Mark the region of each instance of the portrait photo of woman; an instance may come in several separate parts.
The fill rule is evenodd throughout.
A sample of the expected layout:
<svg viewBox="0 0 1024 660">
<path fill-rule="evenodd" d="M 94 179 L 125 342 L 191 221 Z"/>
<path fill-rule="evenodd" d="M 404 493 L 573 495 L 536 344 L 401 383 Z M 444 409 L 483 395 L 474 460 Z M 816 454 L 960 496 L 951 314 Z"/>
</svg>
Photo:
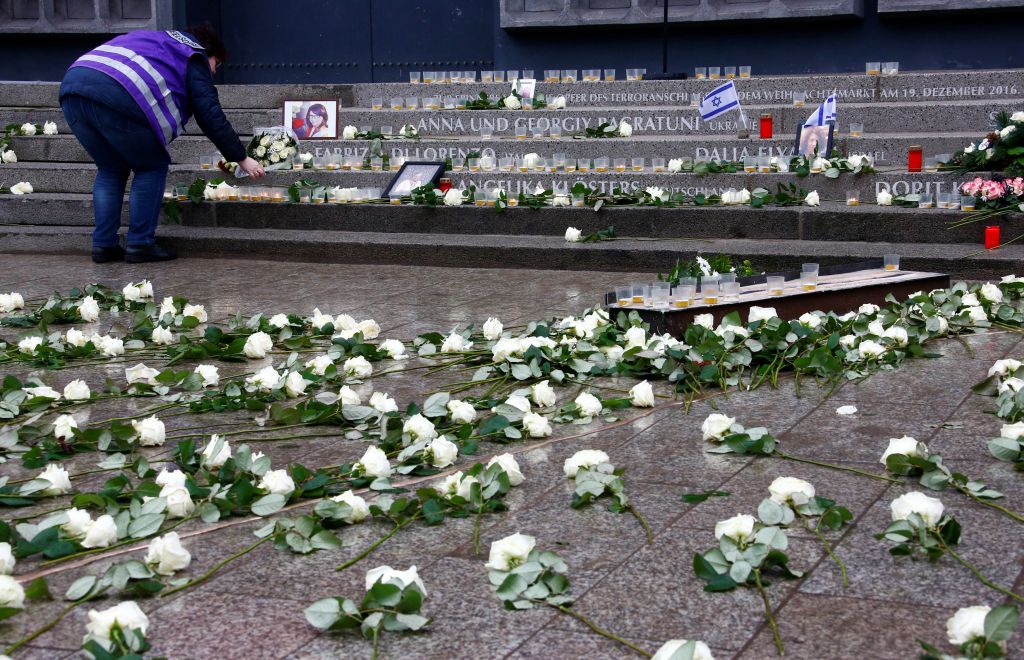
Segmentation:
<svg viewBox="0 0 1024 660">
<path fill-rule="evenodd" d="M 337 139 L 337 125 L 334 118 L 337 113 L 337 101 L 328 101 L 284 101 L 284 126 L 291 129 L 299 139 Z"/>
</svg>

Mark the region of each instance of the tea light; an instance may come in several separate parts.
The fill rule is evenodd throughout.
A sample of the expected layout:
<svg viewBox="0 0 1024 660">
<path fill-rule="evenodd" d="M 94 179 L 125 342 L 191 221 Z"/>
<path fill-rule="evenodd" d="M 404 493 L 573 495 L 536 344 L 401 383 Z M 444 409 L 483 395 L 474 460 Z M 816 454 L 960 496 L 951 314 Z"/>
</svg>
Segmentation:
<svg viewBox="0 0 1024 660">
<path fill-rule="evenodd" d="M 634 284 L 631 288 L 632 293 L 631 298 L 631 302 L 634 304 L 643 304 L 645 299 L 646 286 L 642 284 Z"/>
<path fill-rule="evenodd" d="M 865 66 L 867 75 L 880 75 L 880 62 L 875 62 L 867 62 Z"/>
<path fill-rule="evenodd" d="M 560 70 L 545 70 L 545 82 L 550 83 L 556 83 L 560 82 Z"/>
<path fill-rule="evenodd" d="M 784 294 L 785 284 L 785 278 L 782 276 L 766 276 L 767 291 L 770 296 L 781 296 Z"/>
<path fill-rule="evenodd" d="M 899 254 L 885 254 L 883 258 L 884 270 L 888 271 L 892 271 L 899 270 L 900 258 Z"/>
<path fill-rule="evenodd" d="M 748 157 L 744 159 L 744 171 L 747 173 L 756 173 L 758 166 L 758 159 L 753 157 Z"/>
<path fill-rule="evenodd" d="M 976 202 L 974 196 L 960 196 L 960 206 L 961 210 L 966 211 L 974 211 L 976 206 Z"/>
<path fill-rule="evenodd" d="M 614 161 L 614 170 L 617 172 L 626 172 L 626 160 L 623 158 L 615 158 Z"/>
<path fill-rule="evenodd" d="M 728 67 L 724 67 L 724 74 L 726 79 L 735 79 L 737 74 L 737 70 L 735 66 Z"/>
<path fill-rule="evenodd" d="M 616 80 L 616 69 L 604 69 L 604 80 L 607 82 L 611 82 Z"/>
<path fill-rule="evenodd" d="M 409 82 L 412 84 L 419 84 L 421 80 L 421 72 L 413 72 L 409 71 Z"/>
<path fill-rule="evenodd" d="M 632 158 L 631 165 L 632 171 L 637 172 L 644 172 L 644 157 L 639 157 L 637 158 Z"/>
<path fill-rule="evenodd" d="M 850 123 L 850 137 L 862 137 L 864 127 L 863 123 Z"/>
<path fill-rule="evenodd" d="M 704 303 L 710 305 L 718 304 L 719 294 L 719 282 L 716 280 L 702 280 L 701 285 L 701 292 Z"/>
<path fill-rule="evenodd" d="M 211 169 L 213 164 L 212 160 L 213 160 L 211 156 L 202 156 L 200 165 L 202 170 L 206 170 Z"/>
<path fill-rule="evenodd" d="M 631 287 L 618 287 L 616 290 L 616 302 L 619 307 L 624 307 L 630 304 L 631 300 Z"/>
<path fill-rule="evenodd" d="M 751 66 L 739 66 L 739 76 L 741 79 L 746 78 L 750 78 L 752 69 Z"/>
<path fill-rule="evenodd" d="M 707 78 L 707 67 L 695 67 L 695 79 L 703 79 Z"/>
<path fill-rule="evenodd" d="M 897 75 L 899 71 L 899 62 L 884 62 L 881 67 L 881 73 L 886 76 Z"/>
<path fill-rule="evenodd" d="M 719 79 L 721 76 L 721 67 L 708 67 L 708 77 L 711 79 Z"/>
<path fill-rule="evenodd" d="M 561 82 L 573 83 L 577 81 L 577 70 L 563 70 L 561 78 Z"/>
<path fill-rule="evenodd" d="M 666 168 L 666 160 L 663 158 L 652 158 L 651 162 L 652 170 L 657 173 L 665 172 Z"/>
<path fill-rule="evenodd" d="M 591 163 L 590 159 L 577 159 L 577 168 L 579 172 L 584 173 L 588 172 L 591 168 Z"/>
<path fill-rule="evenodd" d="M 925 209 L 934 207 L 934 202 L 932 194 L 921 194 L 919 200 L 919 208 Z"/>
<path fill-rule="evenodd" d="M 847 206 L 855 206 L 859 205 L 859 191 L 855 190 L 846 191 L 846 202 Z"/>
<path fill-rule="evenodd" d="M 572 203 L 574 207 L 585 207 L 585 196 L 582 194 L 572 194 Z"/>
<path fill-rule="evenodd" d="M 794 92 L 793 97 L 793 105 L 796 107 L 801 107 L 805 106 L 806 98 L 806 92 Z"/>
</svg>

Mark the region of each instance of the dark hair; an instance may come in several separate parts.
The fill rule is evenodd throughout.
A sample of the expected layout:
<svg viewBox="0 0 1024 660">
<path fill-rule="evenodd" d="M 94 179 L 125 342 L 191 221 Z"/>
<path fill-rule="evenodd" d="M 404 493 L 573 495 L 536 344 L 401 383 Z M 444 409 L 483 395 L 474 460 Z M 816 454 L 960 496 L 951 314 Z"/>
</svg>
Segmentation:
<svg viewBox="0 0 1024 660">
<path fill-rule="evenodd" d="M 310 115 L 319 115 L 324 121 L 325 128 L 329 123 L 329 115 L 326 107 L 322 104 L 317 103 L 310 106 L 306 115 L 306 122 L 308 125 Z"/>
<path fill-rule="evenodd" d="M 189 27 L 187 30 L 205 49 L 208 57 L 216 57 L 222 63 L 226 61 L 228 56 L 226 48 L 223 42 L 215 29 L 208 23 Z"/>
</svg>

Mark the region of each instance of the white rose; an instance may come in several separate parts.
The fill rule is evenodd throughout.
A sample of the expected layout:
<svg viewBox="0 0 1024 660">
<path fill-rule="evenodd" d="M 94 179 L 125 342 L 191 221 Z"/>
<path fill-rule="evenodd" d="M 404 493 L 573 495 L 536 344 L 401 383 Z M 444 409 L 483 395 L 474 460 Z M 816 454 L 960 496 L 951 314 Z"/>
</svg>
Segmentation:
<svg viewBox="0 0 1024 660">
<path fill-rule="evenodd" d="M 320 355 L 313 359 L 306 362 L 304 365 L 316 375 L 323 376 L 328 368 L 333 365 L 332 359 L 327 355 Z"/>
<path fill-rule="evenodd" d="M 125 351 L 122 339 L 106 336 L 99 336 L 95 335 L 90 339 L 103 355 L 107 357 L 115 357 L 124 354 Z"/>
<path fill-rule="evenodd" d="M 1024 437 L 1024 421 L 1011 424 L 1004 424 L 1001 429 L 1000 435 L 1001 437 L 1013 440 L 1018 440 Z"/>
<path fill-rule="evenodd" d="M 536 542 L 534 537 L 522 534 L 518 532 L 491 543 L 488 562 L 484 565 L 490 570 L 503 571 L 509 571 L 521 565 L 527 561 L 529 555 L 534 549 Z"/>
<path fill-rule="evenodd" d="M 522 160 L 524 166 L 528 168 L 532 168 L 536 166 L 540 160 L 540 156 L 536 153 L 532 153 L 532 152 L 524 155 Z"/>
<path fill-rule="evenodd" d="M 52 121 L 45 121 L 43 127 L 43 135 L 58 135 L 58 127 L 56 123 Z"/>
<path fill-rule="evenodd" d="M 998 286 L 991 283 L 984 283 L 980 289 L 980 294 L 983 299 L 991 303 L 997 303 L 1001 302 L 1003 298 L 1003 294 L 1001 290 Z"/>
<path fill-rule="evenodd" d="M 724 536 L 742 544 L 753 535 L 754 527 L 756 520 L 753 516 L 745 514 L 740 514 L 729 519 L 717 522 L 714 531 L 716 538 L 720 539 Z"/>
<path fill-rule="evenodd" d="M 195 505 L 187 488 L 168 485 L 163 488 L 160 492 L 160 497 L 166 498 L 168 516 L 175 518 L 184 518 L 192 514 L 195 510 Z"/>
<path fill-rule="evenodd" d="M 281 386 L 282 382 L 281 375 L 275 370 L 273 366 L 267 366 L 262 369 L 251 376 L 246 378 L 246 383 L 255 387 L 261 391 L 271 391 Z"/>
<path fill-rule="evenodd" d="M 0 154 L 0 162 L 8 164 L 19 162 L 16 153 L 12 150 L 3 150 Z"/>
<path fill-rule="evenodd" d="M 453 352 L 463 352 L 471 349 L 473 344 L 465 339 L 462 335 L 455 332 L 453 332 L 445 338 L 440 348 L 440 352 L 444 353 Z"/>
<path fill-rule="evenodd" d="M 64 335 L 64 341 L 71 346 L 76 347 L 83 347 L 89 341 L 87 336 L 82 332 L 74 328 L 70 328 Z"/>
<path fill-rule="evenodd" d="M 938 322 L 938 327 L 935 334 L 941 335 L 945 335 L 948 331 L 948 322 L 946 318 L 942 316 L 937 315 L 933 318 L 936 318 Z"/>
<path fill-rule="evenodd" d="M 399 582 L 403 589 L 413 585 L 415 585 L 424 596 L 427 594 L 424 583 L 418 575 L 416 566 L 412 566 L 405 571 L 398 571 L 388 566 L 380 566 L 367 572 L 365 583 L 367 591 L 371 588 L 379 581 L 384 583 Z"/>
<path fill-rule="evenodd" d="M 152 332 L 151 339 L 154 344 L 161 345 L 169 345 L 175 343 L 175 335 L 171 330 L 162 326 L 155 327 Z"/>
<path fill-rule="evenodd" d="M 149 619 L 134 601 L 125 601 L 103 611 L 89 610 L 88 614 L 89 622 L 85 625 L 88 635 L 109 651 L 112 647 L 112 643 L 110 639 L 112 627 L 116 624 L 126 633 L 130 630 L 138 630 L 144 636 L 149 626 Z"/>
<path fill-rule="evenodd" d="M 521 102 L 518 98 L 513 95 L 504 98 L 504 106 L 508 109 L 515 110 L 519 110 L 522 106 Z"/>
<path fill-rule="evenodd" d="M 285 394 L 292 398 L 297 398 L 303 395 L 310 382 L 303 378 L 299 372 L 292 372 L 285 378 L 284 385 Z"/>
<path fill-rule="evenodd" d="M 338 399 L 345 406 L 353 406 L 360 405 L 362 401 L 360 396 L 351 388 L 346 385 L 339 390 Z"/>
<path fill-rule="evenodd" d="M 303 163 L 310 163 L 314 157 L 312 153 L 306 152 L 298 155 Z"/>
<path fill-rule="evenodd" d="M 565 109 L 567 104 L 566 98 L 563 94 L 558 96 L 556 96 L 552 103 L 555 109 Z"/>
<path fill-rule="evenodd" d="M 652 656 L 651 660 L 673 660 L 682 647 L 690 643 L 689 640 L 681 639 L 683 640 L 669 640 Z M 702 641 L 694 641 L 694 648 L 689 660 L 715 660 L 707 644 Z"/>
<path fill-rule="evenodd" d="M 877 305 L 869 303 L 866 303 L 859 306 L 858 313 L 864 315 L 870 315 L 879 312 L 881 308 Z"/>
<path fill-rule="evenodd" d="M 525 412 L 522 421 L 524 429 L 528 432 L 529 436 L 535 438 L 550 436 L 554 432 L 547 418 L 541 415 L 531 412 Z"/>
<path fill-rule="evenodd" d="M 78 424 L 72 415 L 64 414 L 58 416 L 53 422 L 53 428 L 54 436 L 59 439 L 72 438 L 74 430 L 78 428 Z"/>
<path fill-rule="evenodd" d="M 16 560 L 13 554 L 10 543 L 5 542 L 0 542 L 0 574 L 5 575 L 11 575 L 16 564 Z"/>
<path fill-rule="evenodd" d="M 279 329 L 281 329 L 289 325 L 290 323 L 288 316 L 282 313 L 278 313 L 269 319 L 268 324 L 272 327 Z"/>
<path fill-rule="evenodd" d="M 358 129 L 354 126 L 348 125 L 343 128 L 342 135 L 342 139 L 349 140 L 355 139 L 358 132 Z"/>
<path fill-rule="evenodd" d="M 818 328 L 822 322 L 820 317 L 812 313 L 808 312 L 801 315 L 798 320 L 802 324 L 812 329 Z"/>
<path fill-rule="evenodd" d="M 613 364 L 620 361 L 624 352 L 624 348 L 617 345 L 612 346 L 602 347 L 601 350 L 605 355 L 608 361 Z"/>
<path fill-rule="evenodd" d="M 985 637 L 985 618 L 991 610 L 989 606 L 979 605 L 959 609 L 946 623 L 947 636 L 950 643 L 959 646 L 963 645 L 976 639 Z"/>
<path fill-rule="evenodd" d="M 358 323 L 358 331 L 362 334 L 364 339 L 367 340 L 374 339 L 378 337 L 380 333 L 380 326 L 372 319 L 366 319 Z"/>
<path fill-rule="evenodd" d="M 208 316 L 204 306 L 200 305 L 192 305 L 190 304 L 185 306 L 182 313 L 184 317 L 192 317 L 203 323 L 207 322 Z"/>
<path fill-rule="evenodd" d="M 885 347 L 875 341 L 869 340 L 864 340 L 857 346 L 861 357 L 868 358 L 877 357 L 885 351 Z"/>
<path fill-rule="evenodd" d="M 999 131 L 1000 137 L 1004 138 L 1013 133 L 1016 128 L 1013 124 L 1008 125 Z"/>
<path fill-rule="evenodd" d="M 664 190 L 662 188 L 654 186 L 646 187 L 645 191 L 650 197 L 654 199 L 658 199 L 663 201 L 668 200 Z"/>
<path fill-rule="evenodd" d="M 99 316 L 99 308 L 98 303 L 90 296 L 88 296 L 82 300 L 77 309 L 78 312 L 83 321 L 88 322 L 95 322 Z"/>
<path fill-rule="evenodd" d="M 102 515 L 87 526 L 84 537 L 80 544 L 85 548 L 94 548 L 107 547 L 114 543 L 118 540 L 117 526 L 113 518 L 109 515 Z"/>
<path fill-rule="evenodd" d="M 647 342 L 646 333 L 642 327 L 634 326 L 628 329 L 625 333 L 626 345 L 626 349 L 637 347 L 645 347 Z"/>
<path fill-rule="evenodd" d="M 243 352 L 247 357 L 255 359 L 264 358 L 267 352 L 273 348 L 273 340 L 267 333 L 261 332 L 256 332 L 248 337 L 243 348 Z"/>
<path fill-rule="evenodd" d="M 819 194 L 815 191 L 811 191 L 806 197 L 804 201 L 806 205 L 811 206 L 820 206 L 820 201 Z"/>
<path fill-rule="evenodd" d="M 172 575 L 177 571 L 187 568 L 191 562 L 191 554 L 182 546 L 177 532 L 170 532 L 162 536 L 153 538 L 148 546 L 145 562 L 158 574 L 166 576 Z"/>
<path fill-rule="evenodd" d="M 9 575 L 3 574 L 0 577 L 0 607 L 18 609 L 23 609 L 25 597 L 24 589 L 18 581 Z"/>
<path fill-rule="evenodd" d="M 358 325 L 354 319 L 354 318 L 347 314 L 340 314 L 334 318 L 333 322 L 336 329 L 356 331 L 358 329 Z"/>
<path fill-rule="evenodd" d="M 511 357 L 515 356 L 525 350 L 521 340 L 516 338 L 503 337 L 498 340 L 492 348 L 492 361 L 498 363 L 506 361 Z"/>
<path fill-rule="evenodd" d="M 344 519 L 347 524 L 354 524 L 363 521 L 369 516 L 369 508 L 364 498 L 354 494 L 351 489 L 330 499 L 333 501 L 346 504 L 350 507 L 351 511 Z"/>
<path fill-rule="evenodd" d="M 794 506 L 799 506 L 807 503 L 813 499 L 815 495 L 815 489 L 813 485 L 807 481 L 791 477 L 777 477 L 769 486 L 769 490 L 772 500 L 780 504 L 786 504 L 791 502 Z"/>
<path fill-rule="evenodd" d="M 680 172 L 682 169 L 683 163 L 682 159 L 676 158 L 674 159 L 670 159 L 667 166 L 668 171 L 676 173 Z"/>
<path fill-rule="evenodd" d="M 358 378 L 366 378 L 370 376 L 373 370 L 372 366 L 366 358 L 362 356 L 355 356 L 343 362 L 343 372 L 348 376 Z"/>
<path fill-rule="evenodd" d="M 577 228 L 571 226 L 566 229 L 564 237 L 566 242 L 580 242 L 581 238 L 581 231 Z"/>
<path fill-rule="evenodd" d="M 5 313 L 24 308 L 24 297 L 19 293 L 13 292 L 8 294 L 0 294 L 0 313 Z"/>
<path fill-rule="evenodd" d="M 42 492 L 46 495 L 59 495 L 67 493 L 71 491 L 72 487 L 68 471 L 61 465 L 49 462 L 37 478 L 50 482 L 51 486 Z"/>
<path fill-rule="evenodd" d="M 883 331 L 882 336 L 893 340 L 896 344 L 898 346 L 902 347 L 907 345 L 909 338 L 906 329 L 898 326 L 893 326 Z"/>
<path fill-rule="evenodd" d="M 369 400 L 369 405 L 379 412 L 384 413 L 395 412 L 399 409 L 394 399 L 390 397 L 387 393 L 379 392 L 373 392 Z"/>
<path fill-rule="evenodd" d="M 132 420 L 132 425 L 138 437 L 140 446 L 160 446 L 164 444 L 166 435 L 164 423 L 154 415 L 141 421 Z"/>
<path fill-rule="evenodd" d="M 506 399 L 504 403 L 525 413 L 531 411 L 532 407 L 530 400 L 520 395 L 511 395 Z"/>
<path fill-rule="evenodd" d="M 438 435 L 434 424 L 421 414 L 417 414 L 408 418 L 403 425 L 403 434 L 407 434 L 416 441 L 430 440 L 436 438 Z"/>
<path fill-rule="evenodd" d="M 61 525 L 61 529 L 68 538 L 75 539 L 83 537 L 92 521 L 88 511 L 72 507 L 64 512 L 67 517 L 67 521 Z"/>
<path fill-rule="evenodd" d="M 384 478 L 390 476 L 391 472 L 391 467 L 387 457 L 384 451 L 375 446 L 369 446 L 354 467 L 357 467 L 363 475 L 368 476 Z"/>
<path fill-rule="evenodd" d="M 231 448 L 227 439 L 214 434 L 204 448 L 202 452 L 203 462 L 206 466 L 213 468 L 218 468 L 224 465 L 227 460 L 231 458 L 232 454 Z M 213 455 L 214 448 L 220 443 L 220 448 L 216 455 Z"/>
<path fill-rule="evenodd" d="M 707 328 L 708 330 L 712 330 L 714 326 L 714 319 L 712 314 L 699 314 L 694 317 L 693 322 L 694 325 L 698 325 Z"/>
<path fill-rule="evenodd" d="M 574 401 L 580 409 L 581 414 L 587 417 L 592 417 L 600 414 L 603 408 L 603 405 L 600 399 L 589 392 L 583 392 Z"/>
<path fill-rule="evenodd" d="M 40 386 L 38 387 L 24 387 L 23 390 L 28 394 L 29 398 L 45 398 L 53 400 L 60 400 L 61 394 L 52 388 L 45 386 Z"/>
<path fill-rule="evenodd" d="M 534 384 L 531 388 L 531 398 L 536 405 L 541 408 L 555 406 L 557 399 L 555 392 L 551 387 L 548 380 L 544 380 Z"/>
<path fill-rule="evenodd" d="M 34 336 L 30 337 L 27 337 L 19 341 L 18 344 L 19 351 L 27 354 L 31 354 L 35 353 L 38 347 L 43 344 L 43 338 L 38 336 Z"/>
<path fill-rule="evenodd" d="M 930 497 L 918 491 L 912 491 L 893 500 L 891 504 L 892 521 L 906 520 L 911 514 L 916 513 L 924 520 L 927 525 L 934 527 L 941 519 L 944 511 L 944 507 L 940 499 Z"/>
<path fill-rule="evenodd" d="M 492 457 L 486 466 L 488 468 L 497 463 L 508 476 L 510 485 L 514 487 L 523 483 L 525 479 L 517 462 L 513 455 L 509 453 L 505 453 L 497 456 Z"/>
<path fill-rule="evenodd" d="M 893 200 L 893 196 L 891 193 L 884 191 L 879 191 L 876 196 L 876 204 L 883 206 L 887 206 L 892 205 Z"/>
<path fill-rule="evenodd" d="M 464 476 L 463 471 L 459 471 L 450 475 L 434 486 L 435 490 L 442 495 L 449 498 L 457 496 L 469 501 L 471 495 L 471 489 L 473 484 L 480 483 L 475 477 L 469 476 Z"/>
<path fill-rule="evenodd" d="M 1004 376 L 1016 372 L 1022 365 L 1021 361 L 1013 359 L 1002 359 L 995 362 L 988 372 L 988 376 Z"/>
<path fill-rule="evenodd" d="M 255 149 L 255 154 L 258 158 L 262 158 L 266 155 L 267 151 L 266 147 L 261 145 Z"/>
<path fill-rule="evenodd" d="M 383 340 L 379 346 L 380 350 L 384 351 L 391 358 L 396 360 L 407 359 L 406 350 L 404 343 L 395 339 Z"/>
<path fill-rule="evenodd" d="M 156 476 L 155 483 L 163 487 L 173 487 L 184 488 L 187 480 L 187 476 L 182 470 L 168 470 L 165 468 Z"/>
<path fill-rule="evenodd" d="M 914 438 L 907 436 L 899 438 L 891 438 L 887 448 L 880 459 L 880 463 L 886 465 L 886 460 L 890 455 L 899 454 L 909 457 L 927 458 L 928 454 L 926 448 Z"/>
<path fill-rule="evenodd" d="M 730 434 L 733 425 L 737 419 L 718 413 L 712 413 L 706 418 L 702 424 L 703 441 L 720 441 Z"/>
<path fill-rule="evenodd" d="M 432 457 L 431 463 L 434 467 L 441 468 L 447 467 L 453 464 L 458 455 L 458 446 L 454 443 L 443 436 L 432 439 L 427 451 L 429 451 Z"/>
<path fill-rule="evenodd" d="M 20 134 L 27 136 L 34 136 L 37 132 L 36 126 L 31 123 L 24 123 L 20 128 Z"/>
<path fill-rule="evenodd" d="M 778 315 L 774 307 L 765 307 L 751 306 L 749 310 L 748 323 L 753 323 L 757 321 L 765 321 L 779 316 Z"/>
<path fill-rule="evenodd" d="M 973 306 L 967 308 L 964 310 L 972 321 L 988 321 L 988 316 L 984 309 L 980 306 Z"/>
<path fill-rule="evenodd" d="M 503 325 L 499 319 L 491 317 L 483 324 L 482 331 L 485 338 L 490 341 L 495 341 L 499 339 L 503 331 Z"/>
<path fill-rule="evenodd" d="M 143 383 L 151 385 L 157 385 L 156 377 L 160 375 L 160 371 L 146 366 L 141 363 L 125 370 L 125 376 L 128 384 L 139 383 Z"/>
<path fill-rule="evenodd" d="M 623 120 L 618 123 L 617 134 L 621 137 L 630 137 L 633 132 L 633 127 L 627 121 Z"/>
<path fill-rule="evenodd" d="M 580 469 L 593 467 L 610 462 L 608 454 L 601 450 L 580 450 L 564 462 L 563 468 L 564 472 L 568 478 L 574 478 Z"/>
<path fill-rule="evenodd" d="M 551 201 L 551 206 L 556 207 L 567 207 L 571 205 L 571 198 L 567 195 L 554 195 Z"/>
<path fill-rule="evenodd" d="M 325 314 L 320 311 L 319 308 L 315 308 L 312 316 L 310 320 L 312 326 L 321 331 L 323 331 L 327 325 L 333 325 L 337 328 L 334 317 L 329 314 Z"/>
<path fill-rule="evenodd" d="M 268 470 L 264 475 L 258 485 L 258 488 L 265 490 L 272 494 L 279 494 L 287 496 L 294 492 L 296 487 L 294 481 L 287 471 L 283 469 L 277 470 Z"/>
<path fill-rule="evenodd" d="M 1024 111 L 1017 111 L 1010 115 L 1010 120 L 1016 122 L 1024 122 Z"/>
<path fill-rule="evenodd" d="M 630 388 L 629 393 L 632 405 L 636 407 L 653 407 L 655 403 L 655 399 L 652 387 L 648 381 L 644 380 Z"/>
<path fill-rule="evenodd" d="M 455 423 L 465 424 L 474 422 L 476 418 L 476 411 L 473 405 L 459 400 L 450 400 L 447 405 L 448 410 L 451 418 Z"/>
<path fill-rule="evenodd" d="M 203 387 L 215 387 L 219 385 L 219 371 L 217 366 L 210 364 L 200 364 L 194 369 L 194 373 L 198 374 L 202 380 Z"/>
</svg>

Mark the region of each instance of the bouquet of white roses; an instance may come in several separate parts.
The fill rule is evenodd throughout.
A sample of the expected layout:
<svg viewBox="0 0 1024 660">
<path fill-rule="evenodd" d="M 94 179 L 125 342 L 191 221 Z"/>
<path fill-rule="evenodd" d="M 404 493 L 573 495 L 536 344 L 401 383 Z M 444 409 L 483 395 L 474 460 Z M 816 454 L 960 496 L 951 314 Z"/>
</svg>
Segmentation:
<svg viewBox="0 0 1024 660">
<path fill-rule="evenodd" d="M 298 153 L 298 141 L 294 133 L 289 129 L 282 127 L 257 127 L 246 149 L 247 155 L 257 161 L 266 170 L 292 169 L 292 160 Z M 230 163 L 224 163 L 219 167 L 225 171 L 232 172 L 239 177 L 247 176 L 244 172 L 240 172 Z"/>
</svg>

